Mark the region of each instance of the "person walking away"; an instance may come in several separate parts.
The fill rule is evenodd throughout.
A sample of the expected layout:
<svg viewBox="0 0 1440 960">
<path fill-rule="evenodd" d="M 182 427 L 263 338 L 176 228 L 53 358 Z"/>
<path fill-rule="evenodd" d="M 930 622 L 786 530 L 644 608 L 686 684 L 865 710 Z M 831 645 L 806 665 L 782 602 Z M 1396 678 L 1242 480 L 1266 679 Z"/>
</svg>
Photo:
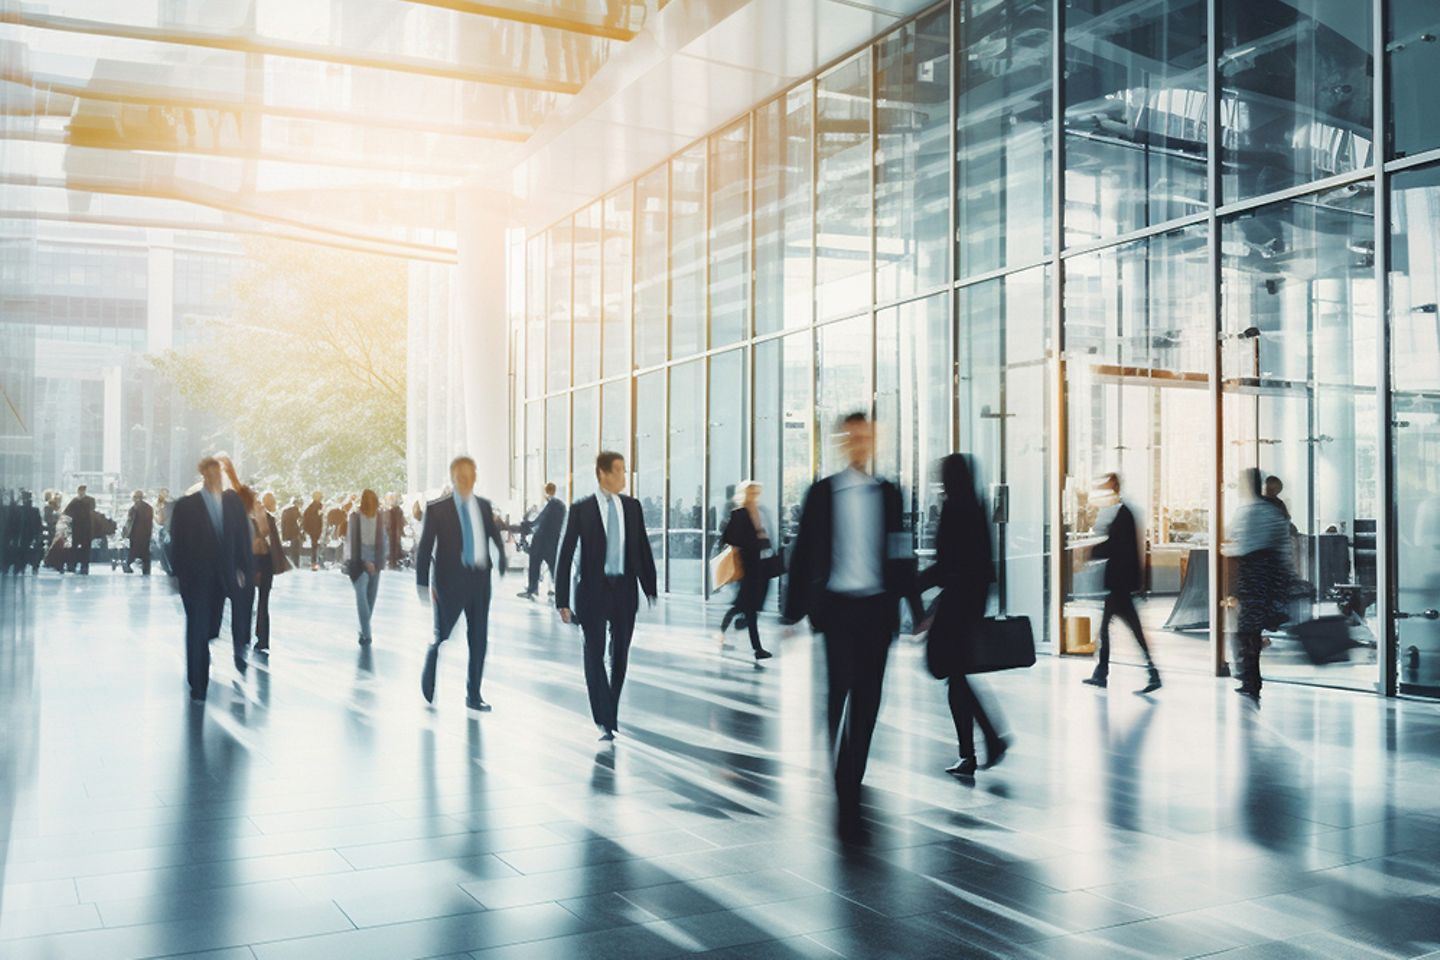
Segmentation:
<svg viewBox="0 0 1440 960">
<path fill-rule="evenodd" d="M 232 639 L 236 669 L 243 675 L 246 669 L 244 636 L 233 624 L 242 618 L 236 602 L 247 595 L 253 580 L 252 539 L 245 509 L 236 491 L 224 489 L 220 459 L 207 455 L 197 466 L 202 479 L 202 488 L 177 500 L 171 515 L 171 530 L 179 587 L 186 618 L 186 661 L 191 700 L 204 701 L 208 690 L 210 658 L 209 641 L 219 633 L 225 600 L 232 602 Z"/>
<path fill-rule="evenodd" d="M 863 412 L 846 415 L 837 426 L 847 467 L 815 483 L 807 493 L 792 551 L 789 586 L 785 599 L 785 619 L 793 623 L 808 618 L 813 629 L 823 635 L 827 669 L 827 715 L 834 765 L 839 834 L 845 842 L 863 841 L 868 835 L 861 816 L 861 787 L 877 720 L 889 648 L 899 628 L 899 604 L 912 595 L 915 569 L 912 534 L 903 528 L 901 496 L 895 485 L 870 475 L 869 467 L 874 447 L 874 426 Z"/>
<path fill-rule="evenodd" d="M 387 493 L 383 501 L 382 517 L 386 535 L 386 565 L 391 569 L 399 569 L 401 565 L 401 547 L 405 525 L 405 514 L 396 493 Z"/>
<path fill-rule="evenodd" d="M 773 554 L 770 531 L 764 521 L 760 507 L 761 484 L 747 479 L 736 487 L 735 504 L 721 536 L 722 543 L 735 548 L 739 553 L 742 575 L 737 587 L 733 603 L 724 616 L 721 627 L 721 644 L 730 625 L 737 617 L 743 617 L 751 644 L 754 657 L 757 661 L 770 658 L 772 654 L 763 648 L 759 637 L 758 616 L 768 596 Z"/>
<path fill-rule="evenodd" d="M 132 564 L 140 562 L 143 576 L 149 576 L 151 571 L 151 544 L 154 526 L 154 509 L 145 499 L 143 490 L 135 490 L 132 495 L 132 501 L 123 530 L 123 535 L 128 541 L 127 556 L 122 568 L 127 575 L 133 572 Z"/>
<path fill-rule="evenodd" d="M 1253 467 L 1241 472 L 1239 487 L 1241 502 L 1230 525 L 1230 541 L 1222 546 L 1222 554 L 1238 558 L 1234 593 L 1240 603 L 1236 637 L 1241 684 L 1235 690 L 1256 704 L 1260 701 L 1262 682 L 1259 663 L 1263 642 L 1263 630 L 1277 628 L 1284 618 L 1284 607 L 1291 578 L 1289 522 L 1283 510 L 1262 495 L 1261 472 Z"/>
<path fill-rule="evenodd" d="M 1102 688 L 1107 687 L 1111 646 L 1110 635 L 1112 623 L 1117 617 L 1129 628 L 1146 660 L 1149 677 L 1146 686 L 1137 692 L 1141 694 L 1150 694 L 1162 686 L 1160 675 L 1148 647 L 1133 596 L 1142 586 L 1143 561 L 1138 527 L 1132 510 L 1121 497 L 1120 479 L 1114 472 L 1101 476 L 1097 489 L 1100 501 L 1106 507 L 1098 525 L 1104 532 L 1105 538 L 1092 549 L 1091 558 L 1105 561 L 1103 585 L 1106 592 L 1099 631 L 1100 647 L 1096 669 L 1083 683 Z"/>
<path fill-rule="evenodd" d="M 653 606 L 658 592 L 655 564 L 639 501 L 622 493 L 626 482 L 626 465 L 622 454 L 604 450 L 596 458 L 597 492 L 572 503 L 555 570 L 555 604 L 563 623 L 579 622 L 584 640 L 583 661 L 590 707 L 602 742 L 613 741 L 618 730 L 618 709 L 641 592 Z M 572 610 L 571 573 L 577 548 L 581 554 Z M 611 665 L 608 677 L 605 662 L 607 632 Z"/>
<path fill-rule="evenodd" d="M 544 486 L 545 503 L 534 521 L 534 532 L 529 545 L 528 583 L 525 591 L 518 594 L 521 598 L 533 600 L 537 596 L 542 569 L 542 564 L 549 567 L 552 583 L 556 580 L 556 556 L 566 515 L 566 507 L 556 495 L 556 486 L 552 481 Z"/>
<path fill-rule="evenodd" d="M 367 489 L 362 492 L 357 510 L 349 516 L 348 533 L 350 542 L 348 571 L 355 593 L 359 626 L 358 642 L 361 647 L 369 646 L 373 639 L 371 624 L 378 591 L 379 578 L 387 556 L 389 510 L 381 510 L 378 496 L 373 490 Z"/>
<path fill-rule="evenodd" d="M 489 502 L 475 493 L 476 467 L 472 458 L 460 455 L 451 462 L 450 471 L 453 493 L 431 502 L 426 509 L 415 560 L 416 581 L 422 600 L 429 599 L 433 608 L 433 640 L 428 649 L 421 679 L 421 689 L 426 701 L 433 703 L 440 645 L 448 638 L 463 612 L 466 620 L 469 653 L 466 706 L 471 710 L 488 711 L 492 708 L 482 697 L 483 672 L 488 643 L 488 614 L 491 596 L 491 567 L 496 565 L 502 578 L 507 568 L 507 559 Z M 492 543 L 496 551 L 493 561 L 490 550 Z"/>
<path fill-rule="evenodd" d="M 315 491 L 312 495 L 312 502 L 306 506 L 302 519 L 303 531 L 310 542 L 311 570 L 317 572 L 320 568 L 320 548 L 325 526 L 323 495 L 321 491 Z"/>
<path fill-rule="evenodd" d="M 70 541 L 71 545 L 71 557 L 67 568 L 82 575 L 88 575 L 94 538 L 95 500 L 87 494 L 87 485 L 78 485 L 76 495 L 65 507 L 64 514 L 71 519 Z"/>
<path fill-rule="evenodd" d="M 301 522 L 302 514 L 299 497 L 293 497 L 280 513 L 280 531 L 283 545 L 288 549 L 290 566 L 297 568 L 300 564 L 300 555 L 303 537 Z"/>
<path fill-rule="evenodd" d="M 256 498 L 252 490 L 231 477 L 247 509 L 247 515 L 250 522 L 255 569 L 253 590 L 255 594 L 254 613 L 255 653 L 270 654 L 271 624 L 269 603 L 274 577 L 288 572 L 292 567 L 285 554 L 278 524 L 270 508 L 277 502 L 272 492 Z M 247 612 L 251 605 L 247 602 Z"/>
</svg>

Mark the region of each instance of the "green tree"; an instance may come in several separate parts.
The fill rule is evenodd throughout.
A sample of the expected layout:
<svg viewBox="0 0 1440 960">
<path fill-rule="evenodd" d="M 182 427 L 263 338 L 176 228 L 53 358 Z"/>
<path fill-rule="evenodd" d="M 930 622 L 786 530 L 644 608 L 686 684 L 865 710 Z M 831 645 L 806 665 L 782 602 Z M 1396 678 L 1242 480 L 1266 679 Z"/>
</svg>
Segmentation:
<svg viewBox="0 0 1440 960">
<path fill-rule="evenodd" d="M 402 260 L 266 238 L 250 242 L 234 283 L 232 316 L 208 321 L 194 341 L 151 359 L 171 379 L 187 402 L 214 415 L 225 433 L 238 440 L 237 465 L 247 481 L 289 492 L 403 489 L 406 430 L 406 373 L 407 269 Z"/>
</svg>

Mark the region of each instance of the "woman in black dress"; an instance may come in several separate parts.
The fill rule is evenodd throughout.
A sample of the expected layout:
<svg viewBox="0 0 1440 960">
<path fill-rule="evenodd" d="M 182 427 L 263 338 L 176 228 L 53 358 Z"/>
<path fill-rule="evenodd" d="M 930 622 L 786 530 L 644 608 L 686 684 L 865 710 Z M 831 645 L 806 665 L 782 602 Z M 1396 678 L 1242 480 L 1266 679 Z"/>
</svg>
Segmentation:
<svg viewBox="0 0 1440 960">
<path fill-rule="evenodd" d="M 917 596 L 911 606 L 918 607 L 918 594 L 935 586 L 941 589 L 938 605 L 940 624 L 931 624 L 930 643 L 948 643 L 953 649 L 962 646 L 986 611 L 990 586 L 995 580 L 989 521 L 976 493 L 967 456 L 953 453 L 939 461 L 944 498 L 936 536 L 935 562 L 917 577 Z M 986 740 L 986 767 L 996 765 L 1008 746 L 996 730 L 959 666 L 948 679 L 948 700 L 958 739 L 959 761 L 946 769 L 953 775 L 967 777 L 977 770 L 973 727 L 978 724 Z"/>
<path fill-rule="evenodd" d="M 740 555 L 742 574 L 732 606 L 726 613 L 721 625 L 721 644 L 732 622 L 742 616 L 749 635 L 755 659 L 762 660 L 773 656 L 761 646 L 758 628 L 758 613 L 763 607 L 768 594 L 769 570 L 765 561 L 772 556 L 770 534 L 763 520 L 759 505 L 761 485 L 752 481 L 745 481 L 738 485 L 735 497 L 736 505 L 722 533 L 722 543 L 735 547 Z"/>
</svg>

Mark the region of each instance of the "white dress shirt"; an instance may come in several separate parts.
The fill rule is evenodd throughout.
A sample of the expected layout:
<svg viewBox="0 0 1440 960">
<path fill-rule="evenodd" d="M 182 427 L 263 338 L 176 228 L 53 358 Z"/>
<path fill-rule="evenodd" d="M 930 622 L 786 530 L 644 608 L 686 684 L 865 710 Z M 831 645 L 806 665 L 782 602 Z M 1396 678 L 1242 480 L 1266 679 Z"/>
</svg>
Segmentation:
<svg viewBox="0 0 1440 960">
<path fill-rule="evenodd" d="M 474 495 L 463 499 L 457 493 L 452 495 L 460 508 L 467 511 L 471 524 L 473 549 L 476 556 L 470 557 L 462 557 L 462 562 L 477 569 L 488 569 L 490 563 L 488 539 L 479 506 L 479 498 Z M 462 529 L 462 555 L 463 553 L 463 527 Z"/>
<path fill-rule="evenodd" d="M 831 569 L 827 589 L 835 593 L 861 597 L 874 596 L 884 592 L 883 554 L 885 541 L 883 496 L 880 484 L 874 478 L 852 468 L 848 468 L 833 477 L 833 516 Z"/>
<path fill-rule="evenodd" d="M 623 565 L 625 556 L 625 530 L 623 501 L 618 494 L 611 494 L 600 488 L 596 494 L 596 500 L 600 515 L 601 523 L 606 535 L 606 548 L 609 544 L 609 538 L 613 535 L 619 535 L 619 553 Z M 615 506 L 619 523 L 618 533 L 609 530 L 609 500 L 612 496 L 615 501 Z"/>
</svg>

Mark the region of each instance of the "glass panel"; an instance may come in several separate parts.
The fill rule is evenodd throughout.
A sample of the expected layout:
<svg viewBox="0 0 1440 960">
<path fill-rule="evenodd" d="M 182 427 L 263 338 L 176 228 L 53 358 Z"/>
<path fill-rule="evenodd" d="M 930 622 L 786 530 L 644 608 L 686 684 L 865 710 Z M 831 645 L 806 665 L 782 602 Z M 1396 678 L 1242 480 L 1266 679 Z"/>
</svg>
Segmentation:
<svg viewBox="0 0 1440 960">
<path fill-rule="evenodd" d="M 1440 461 L 1440 305 L 1440 167 L 1431 167 L 1396 174 L 1391 181 L 1390 304 L 1391 340 L 1394 505 L 1397 535 L 1396 549 L 1399 670 L 1401 691 L 1440 697 L 1440 621 L 1428 619 L 1426 613 L 1440 607 L 1440 476 L 1435 467 Z"/>
<path fill-rule="evenodd" d="M 960 450 L 971 453 L 974 478 L 993 509 L 997 500 L 1008 506 L 992 529 L 997 578 L 994 611 L 1028 616 L 1038 643 L 1050 643 L 1048 523 L 1052 490 L 1048 444 L 1051 395 L 1049 316 L 1050 282 L 1048 268 L 1038 268 L 963 288 L 958 292 Z"/>
<path fill-rule="evenodd" d="M 629 457 L 630 436 L 629 419 L 630 380 L 606 382 L 602 389 L 601 449 L 618 452 Z"/>
<path fill-rule="evenodd" d="M 569 424 L 569 395 L 563 395 L 545 400 L 546 414 L 546 449 L 545 470 L 547 482 L 554 482 L 557 486 L 557 494 L 566 500 L 570 500 L 569 469 L 570 450 L 568 430 Z"/>
<path fill-rule="evenodd" d="M 636 381 L 636 405 L 633 461 L 629 464 L 632 474 L 633 494 L 641 503 L 646 527 L 657 566 L 663 571 L 664 508 L 665 494 L 664 426 L 665 404 L 665 372 L 658 370 L 638 377 Z"/>
<path fill-rule="evenodd" d="M 634 332 L 634 354 L 636 367 L 650 367 L 666 359 L 667 316 L 667 168 L 662 166 L 638 180 L 636 186 L 637 241 L 635 245 Z"/>
<path fill-rule="evenodd" d="M 811 87 L 808 83 L 759 108 L 755 114 L 755 306 L 757 335 L 810 324 L 813 311 L 812 268 L 812 100 Z"/>
<path fill-rule="evenodd" d="M 816 420 L 821 438 L 819 449 L 821 477 L 843 468 L 844 461 L 838 446 L 840 436 L 839 421 L 848 414 L 855 412 L 871 413 L 872 379 L 871 316 L 865 315 L 818 327 L 816 333 Z"/>
<path fill-rule="evenodd" d="M 949 388 L 953 375 L 949 294 L 941 294 L 879 312 L 876 323 L 876 415 L 878 430 L 876 473 L 895 480 L 900 487 L 907 527 L 915 533 L 915 546 L 921 550 L 932 550 L 939 509 L 938 487 L 934 475 L 939 458 L 951 450 L 952 401 Z"/>
<path fill-rule="evenodd" d="M 1284 484 L 1276 499 L 1290 516 L 1289 548 L 1283 552 L 1286 588 L 1266 617 L 1270 643 L 1262 658 L 1262 676 L 1323 679 L 1329 683 L 1371 688 L 1376 680 L 1376 531 L 1378 518 L 1375 373 L 1376 297 L 1372 190 L 1345 188 L 1266 207 L 1225 220 L 1222 227 L 1222 339 L 1224 527 L 1227 541 L 1241 526 L 1241 471 L 1253 469 Z M 1358 644 L 1347 663 L 1315 668 L 1305 656 L 1296 636 L 1311 620 L 1347 616 L 1349 636 Z M 1227 611 L 1226 635 L 1233 658 L 1246 609 L 1239 577 L 1240 562 L 1228 556 L 1222 572 L 1222 597 L 1239 599 L 1240 609 Z"/>
<path fill-rule="evenodd" d="M 572 414 L 573 434 L 572 489 L 586 489 L 594 478 L 593 468 L 598 451 L 599 411 L 599 387 L 590 387 L 574 391 Z"/>
<path fill-rule="evenodd" d="M 528 398 L 544 395 L 545 357 L 546 285 L 545 267 L 546 259 L 545 237 L 541 235 L 529 239 L 526 249 L 526 281 L 525 300 L 526 304 L 525 391 Z"/>
<path fill-rule="evenodd" d="M 706 148 L 703 142 L 671 160 L 671 245 L 670 249 L 671 317 L 671 357 L 676 358 L 692 355 L 705 350 L 705 160 Z"/>
<path fill-rule="evenodd" d="M 870 262 L 871 238 L 871 76 L 869 51 L 865 51 L 819 78 L 817 82 L 816 122 L 817 142 L 816 229 L 816 300 L 821 318 L 856 310 L 871 303 Z"/>
<path fill-rule="evenodd" d="M 798 528 L 800 510 L 805 492 L 812 481 L 811 451 L 813 434 L 811 388 L 811 334 L 807 331 L 755 344 L 755 455 L 754 478 L 765 486 L 767 503 L 774 509 L 783 544 L 791 543 Z"/>
<path fill-rule="evenodd" d="M 572 232 L 570 221 L 566 220 L 547 231 L 547 325 L 545 354 L 547 359 L 546 390 L 551 392 L 568 387 L 570 382 L 572 255 Z"/>
<path fill-rule="evenodd" d="M 720 535 L 729 516 L 736 487 L 741 480 L 748 479 L 748 444 L 749 410 L 745 363 L 745 350 L 741 349 L 719 354 L 710 359 L 708 422 L 708 478 L 709 500 L 707 526 L 709 539 L 706 555 L 713 556 L 719 549 Z M 767 506 L 774 501 L 766 498 Z"/>
<path fill-rule="evenodd" d="M 923 16 L 881 39 L 876 48 L 877 136 L 875 205 L 877 301 L 886 302 L 930 289 L 948 279 L 950 258 L 949 227 L 950 17 L 948 7 Z"/>
<path fill-rule="evenodd" d="M 629 351 L 628 332 L 632 289 L 631 260 L 632 193 L 628 187 L 609 196 L 604 203 L 603 272 L 603 376 L 610 377 L 627 372 Z"/>
<path fill-rule="evenodd" d="M 526 404 L 525 447 L 525 487 L 522 501 L 529 503 L 538 495 L 548 481 L 544 466 L 545 446 L 544 442 L 545 422 L 544 401 L 537 401 Z"/>
<path fill-rule="evenodd" d="M 1181 660 L 1197 670 L 1210 670 L 1211 647 L 1208 642 L 1208 531 L 1213 456 L 1208 441 L 1213 420 L 1208 378 L 1211 322 L 1208 297 L 1210 274 L 1206 226 L 1200 225 L 1067 260 L 1065 274 L 1067 457 L 1062 491 L 1065 523 L 1064 612 L 1069 629 L 1080 630 L 1088 619 L 1088 639 L 1096 643 L 1105 593 L 1103 563 L 1092 561 L 1091 548 L 1102 539 L 1113 504 L 1098 482 L 1103 473 L 1119 474 L 1122 501 L 1132 510 L 1140 536 L 1141 585 L 1135 602 L 1144 631 L 1151 638 L 1166 630 L 1178 640 L 1164 645 L 1163 657 L 1172 665 Z M 1112 646 L 1113 660 L 1137 663 L 1138 647 L 1123 632 Z"/>
<path fill-rule="evenodd" d="M 955 0 L 960 50 L 957 55 L 956 210 L 959 277 L 968 277 L 1015 264 L 1035 261 L 1050 251 L 1051 0 Z"/>
<path fill-rule="evenodd" d="M 1207 107 L 1207 40 L 1205 0 L 1190 0 L 1134 7 L 1107 0 L 1073 0 L 1066 6 L 1065 136 L 1065 242 L 1068 247 L 1137 230 L 1204 210 L 1206 205 Z"/>
<path fill-rule="evenodd" d="M 749 291 L 749 204 L 749 127 L 748 119 L 711 138 L 709 172 L 711 217 L 709 297 L 712 347 L 727 345 L 748 335 Z"/>
<path fill-rule="evenodd" d="M 1222 195 L 1226 203 L 1283 190 L 1332 175 L 1355 170 L 1373 163 L 1372 99 L 1372 12 L 1370 3 L 1343 0 L 1221 0 L 1220 45 Z"/>
<path fill-rule="evenodd" d="M 600 375 L 601 247 L 601 204 L 596 202 L 574 216 L 574 290 L 573 320 L 574 328 L 573 381 L 578 384 L 596 381 Z"/>
<path fill-rule="evenodd" d="M 1433 3 L 1418 3 L 1413 0 L 1387 0 L 1387 35 L 1386 52 L 1389 86 L 1389 108 L 1390 156 L 1398 158 L 1440 147 L 1440 114 L 1429 98 L 1431 91 L 1429 85 L 1440 72 L 1440 12 Z"/>
<path fill-rule="evenodd" d="M 671 368 L 669 411 L 669 489 L 670 507 L 668 521 L 668 586 L 671 593 L 698 594 L 703 590 L 704 570 L 701 515 L 702 511 L 705 452 L 704 433 L 704 372 L 702 361 L 691 361 Z"/>
</svg>

